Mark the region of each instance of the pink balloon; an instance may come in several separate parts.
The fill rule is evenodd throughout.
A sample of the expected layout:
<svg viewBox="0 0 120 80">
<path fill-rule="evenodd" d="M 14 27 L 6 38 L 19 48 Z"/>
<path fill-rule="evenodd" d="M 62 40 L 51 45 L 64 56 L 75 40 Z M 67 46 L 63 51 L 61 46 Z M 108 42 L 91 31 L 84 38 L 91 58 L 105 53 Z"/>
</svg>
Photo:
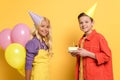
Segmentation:
<svg viewBox="0 0 120 80">
<path fill-rule="evenodd" d="M 17 24 L 13 29 L 11 33 L 11 38 L 13 43 L 18 43 L 24 46 L 25 46 L 25 45 L 29 39 L 30 37 L 30 31 L 29 27 L 25 24 Z"/>
<path fill-rule="evenodd" d="M 5 29 L 1 32 L 0 33 L 0 46 L 5 50 L 6 49 L 8 45 L 12 43 L 11 40 L 11 35 L 10 37 L 11 33 L 11 29 Z"/>
</svg>

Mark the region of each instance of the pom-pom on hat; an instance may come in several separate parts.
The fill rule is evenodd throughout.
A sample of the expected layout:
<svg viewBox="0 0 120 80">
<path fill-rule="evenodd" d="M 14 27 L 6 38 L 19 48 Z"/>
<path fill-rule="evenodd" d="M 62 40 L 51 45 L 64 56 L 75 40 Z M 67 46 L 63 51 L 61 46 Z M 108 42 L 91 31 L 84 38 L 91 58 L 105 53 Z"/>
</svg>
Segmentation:
<svg viewBox="0 0 120 80">
<path fill-rule="evenodd" d="M 93 14 L 94 15 L 97 4 L 97 1 L 90 9 L 85 12 L 85 14 L 86 14 L 92 18 L 93 18 Z"/>
<path fill-rule="evenodd" d="M 35 25 L 39 25 L 43 19 L 43 17 L 36 14 L 30 11 L 29 14 L 31 17 Z"/>
</svg>

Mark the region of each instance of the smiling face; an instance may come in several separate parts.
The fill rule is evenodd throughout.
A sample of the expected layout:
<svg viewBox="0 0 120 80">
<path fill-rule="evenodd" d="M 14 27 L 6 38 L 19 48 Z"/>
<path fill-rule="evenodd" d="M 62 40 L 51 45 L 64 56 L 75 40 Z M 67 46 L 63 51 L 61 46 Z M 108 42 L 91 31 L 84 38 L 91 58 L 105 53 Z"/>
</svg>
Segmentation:
<svg viewBox="0 0 120 80">
<path fill-rule="evenodd" d="M 85 34 L 88 34 L 92 32 L 93 22 L 90 18 L 89 16 L 82 16 L 77 20 L 79 20 L 80 28 Z"/>
<path fill-rule="evenodd" d="M 80 13 L 78 16 L 78 19 L 80 27 L 81 30 L 87 35 L 91 33 L 92 32 L 92 28 L 94 24 L 93 18 L 89 17 L 86 13 L 82 12 L 84 13 Z"/>
<path fill-rule="evenodd" d="M 49 27 L 50 29 L 49 21 L 44 19 L 43 21 L 42 19 L 41 25 L 38 26 L 38 32 L 41 37 L 46 37 L 49 33 Z"/>
</svg>

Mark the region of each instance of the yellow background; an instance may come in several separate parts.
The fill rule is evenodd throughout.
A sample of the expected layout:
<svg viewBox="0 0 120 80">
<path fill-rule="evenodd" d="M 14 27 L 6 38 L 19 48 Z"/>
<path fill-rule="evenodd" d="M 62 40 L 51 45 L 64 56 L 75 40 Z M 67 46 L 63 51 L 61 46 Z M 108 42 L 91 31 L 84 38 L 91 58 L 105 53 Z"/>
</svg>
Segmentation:
<svg viewBox="0 0 120 80">
<path fill-rule="evenodd" d="M 28 14 L 28 11 L 32 11 L 40 15 L 48 17 L 50 19 L 53 33 L 53 47 L 54 55 L 51 61 L 51 80 L 74 80 L 75 63 L 76 59 L 70 55 L 67 51 L 68 46 L 72 46 L 72 42 L 78 43 L 77 42 L 82 35 L 83 33 L 80 31 L 77 19 L 77 15 L 81 12 L 90 8 L 96 1 L 96 0 L 1 0 L 0 3 L 0 31 L 1 31 L 7 28 L 11 28 L 12 29 L 15 25 L 19 23 L 23 23 L 27 24 L 30 28 L 34 25 L 31 19 Z M 120 31 L 120 0 L 97 0 L 98 5 L 96 9 L 94 17 L 95 21 L 95 25 L 94 28 L 99 32 L 103 34 L 106 38 L 112 51 L 113 62 L 114 78 L 116 80 L 120 80 L 120 63 L 119 59 L 120 53 L 120 49 L 119 44 L 120 46 L 120 35 L 119 37 Z M 24 78 L 14 69 L 8 65 L 4 57 L 4 52 L 0 47 L 0 80 L 23 80 Z"/>
</svg>

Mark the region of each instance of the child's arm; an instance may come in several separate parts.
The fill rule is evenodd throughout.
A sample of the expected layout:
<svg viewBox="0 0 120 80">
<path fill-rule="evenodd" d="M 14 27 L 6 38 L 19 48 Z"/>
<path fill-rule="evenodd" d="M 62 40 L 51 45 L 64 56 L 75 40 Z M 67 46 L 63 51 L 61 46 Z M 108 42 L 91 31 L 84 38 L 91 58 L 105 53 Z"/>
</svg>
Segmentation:
<svg viewBox="0 0 120 80">
<path fill-rule="evenodd" d="M 25 73 L 25 80 L 31 80 L 30 77 L 31 79 L 31 74 L 32 70 L 26 70 Z"/>
</svg>

